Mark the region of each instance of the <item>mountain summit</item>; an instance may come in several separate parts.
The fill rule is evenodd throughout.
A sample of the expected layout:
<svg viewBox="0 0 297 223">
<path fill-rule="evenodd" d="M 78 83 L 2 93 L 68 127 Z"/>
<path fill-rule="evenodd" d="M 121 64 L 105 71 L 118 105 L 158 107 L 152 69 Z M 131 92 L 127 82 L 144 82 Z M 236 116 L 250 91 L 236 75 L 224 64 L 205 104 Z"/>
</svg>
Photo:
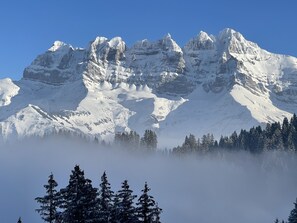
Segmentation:
<svg viewBox="0 0 297 223">
<path fill-rule="evenodd" d="M 201 32 L 183 47 L 178 46 L 169 33 L 158 41 L 141 40 L 129 48 L 120 37 L 111 38 L 98 37 L 91 41 L 86 48 L 79 48 L 57 41 L 43 54 L 39 55 L 24 71 L 23 77 L 19 82 L 6 79 L 0 81 L 0 128 L 2 139 L 6 140 L 36 135 L 41 136 L 61 131 L 66 131 L 107 140 L 112 138 L 115 132 L 134 130 L 140 133 L 149 128 L 154 130 L 158 133 L 161 143 L 169 145 L 181 142 L 184 136 L 190 133 L 200 136 L 206 133 L 213 133 L 218 137 L 222 134 L 228 134 L 234 131 L 263 123 L 279 121 L 297 111 L 297 58 L 270 53 L 262 49 L 255 43 L 248 41 L 238 32 L 228 28 L 222 31 L 216 36 Z"/>
</svg>

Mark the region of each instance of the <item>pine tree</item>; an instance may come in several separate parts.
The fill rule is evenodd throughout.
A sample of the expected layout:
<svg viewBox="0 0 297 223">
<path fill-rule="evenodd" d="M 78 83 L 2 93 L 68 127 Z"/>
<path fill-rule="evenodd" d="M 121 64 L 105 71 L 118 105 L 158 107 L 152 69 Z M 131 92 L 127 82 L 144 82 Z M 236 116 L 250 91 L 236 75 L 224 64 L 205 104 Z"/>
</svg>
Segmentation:
<svg viewBox="0 0 297 223">
<path fill-rule="evenodd" d="M 121 223 L 120 221 L 121 207 L 120 200 L 118 194 L 115 194 L 113 198 L 113 205 L 111 211 L 111 223 Z"/>
<path fill-rule="evenodd" d="M 201 145 L 202 149 L 204 152 L 208 152 L 210 149 L 214 147 L 215 142 L 213 134 L 206 134 L 208 135 L 203 135 L 201 141 Z M 227 147 L 230 148 L 231 146 L 230 141 L 227 136 L 227 139 L 225 139 L 225 147 L 226 145 L 227 144 L 228 144 Z"/>
<path fill-rule="evenodd" d="M 283 144 L 281 131 L 280 129 L 276 129 L 271 138 L 272 148 L 276 150 L 282 150 L 284 149 L 284 145 Z"/>
<path fill-rule="evenodd" d="M 287 146 L 287 150 L 291 152 L 294 152 L 296 150 L 294 142 L 294 133 L 295 135 L 294 131 L 296 130 L 292 131 L 292 132 L 290 131 L 288 135 Z M 292 129 L 294 129 L 293 127 Z"/>
<path fill-rule="evenodd" d="M 264 145 L 265 144 L 264 135 L 261 127 L 259 126 L 258 126 L 250 129 L 249 134 L 248 146 L 247 146 L 249 151 L 255 153 L 259 153 L 263 151 Z"/>
<path fill-rule="evenodd" d="M 288 144 L 289 130 L 289 122 L 287 118 L 285 117 L 283 121 L 282 128 L 282 139 L 285 150 L 286 149 L 288 148 Z"/>
<path fill-rule="evenodd" d="M 47 222 L 52 223 L 57 219 L 58 215 L 58 208 L 60 200 L 59 198 L 59 194 L 56 189 L 58 185 L 54 178 L 53 174 L 50 174 L 48 181 L 48 184 L 44 185 L 44 186 L 46 190 L 46 195 L 42 197 L 38 197 L 34 199 L 40 204 L 40 208 L 35 210 L 41 215 L 41 216 L 44 221 Z"/>
<path fill-rule="evenodd" d="M 292 119 L 291 117 L 290 124 L 292 124 L 296 130 L 297 128 L 297 117 L 295 113 L 294 112 Z"/>
<path fill-rule="evenodd" d="M 149 193 L 150 189 L 147 184 L 146 182 L 144 188 L 142 191 L 143 192 L 141 196 L 139 197 L 137 205 L 138 205 L 138 208 L 137 209 L 139 221 L 142 223 L 159 223 L 160 221 L 160 214 L 162 210 L 156 204 L 153 197 L 147 194 Z"/>
<path fill-rule="evenodd" d="M 138 134 L 134 131 L 130 131 L 130 133 L 126 132 L 119 132 L 115 134 L 114 141 L 115 145 L 118 145 L 125 148 L 133 149 L 137 149 L 139 147 L 140 143 L 140 138 Z"/>
<path fill-rule="evenodd" d="M 154 210 L 154 216 L 153 223 L 161 223 L 160 218 L 160 214 L 162 213 L 162 209 L 160 208 L 159 207 L 157 202 Z"/>
<path fill-rule="evenodd" d="M 202 141 L 201 143 L 202 149 L 203 147 L 204 152 L 208 151 L 209 145 L 208 139 L 207 135 L 203 135 L 201 141 Z"/>
<path fill-rule="evenodd" d="M 246 130 L 241 129 L 241 131 L 238 137 L 239 148 L 245 150 L 247 150 L 247 146 L 248 136 L 247 136 L 248 134 Z"/>
<path fill-rule="evenodd" d="M 296 201 L 294 204 L 295 207 L 294 208 L 290 213 L 288 220 L 288 223 L 297 223 L 297 198 Z"/>
<path fill-rule="evenodd" d="M 229 138 L 229 139 L 232 149 L 236 148 L 237 149 L 239 147 L 238 136 L 236 131 L 234 131 Z"/>
<path fill-rule="evenodd" d="M 140 142 L 140 136 L 134 131 L 130 131 L 129 136 L 129 146 L 134 149 L 135 149 L 139 148 Z"/>
<path fill-rule="evenodd" d="M 18 223 L 22 223 L 21 217 L 20 216 L 17 222 Z"/>
<path fill-rule="evenodd" d="M 133 201 L 136 197 L 137 196 L 132 194 L 133 192 L 130 188 L 126 179 L 122 184 L 122 189 L 118 191 L 117 196 L 118 201 L 117 208 L 118 213 L 117 218 L 117 222 L 124 223 L 133 223 L 137 222 L 136 208 L 134 206 L 134 201 Z"/>
<path fill-rule="evenodd" d="M 107 223 L 111 222 L 111 213 L 113 206 L 112 201 L 114 192 L 112 191 L 106 175 L 106 172 L 104 172 L 101 178 L 101 182 L 99 192 L 98 202 L 99 210 L 98 219 L 100 223 Z"/>
<path fill-rule="evenodd" d="M 91 180 L 85 178 L 84 173 L 78 165 L 73 168 L 71 176 L 70 174 L 69 185 L 65 188 L 60 190 L 63 198 L 63 205 L 61 206 L 64 210 L 62 217 L 64 223 L 90 223 L 96 221 L 97 201 L 97 190 L 91 186 Z"/>
<path fill-rule="evenodd" d="M 190 134 L 188 138 L 187 136 L 185 139 L 185 143 L 184 141 L 183 147 L 184 147 L 188 148 L 186 150 L 190 152 L 193 151 L 197 150 L 198 145 L 197 142 L 197 141 L 194 135 Z"/>
<path fill-rule="evenodd" d="M 141 139 L 141 145 L 145 148 L 150 149 L 152 150 L 157 148 L 157 136 L 155 132 L 151 130 L 145 130 L 144 136 Z"/>
<path fill-rule="evenodd" d="M 191 152 L 191 148 L 189 143 L 189 139 L 187 135 L 185 138 L 185 140 L 181 147 L 177 148 L 175 148 L 179 150 L 179 152 L 183 153 L 187 153 Z"/>
<path fill-rule="evenodd" d="M 297 145 L 297 132 L 295 128 L 292 123 L 290 123 L 289 128 L 288 144 L 288 150 L 291 151 L 296 151 Z"/>
</svg>

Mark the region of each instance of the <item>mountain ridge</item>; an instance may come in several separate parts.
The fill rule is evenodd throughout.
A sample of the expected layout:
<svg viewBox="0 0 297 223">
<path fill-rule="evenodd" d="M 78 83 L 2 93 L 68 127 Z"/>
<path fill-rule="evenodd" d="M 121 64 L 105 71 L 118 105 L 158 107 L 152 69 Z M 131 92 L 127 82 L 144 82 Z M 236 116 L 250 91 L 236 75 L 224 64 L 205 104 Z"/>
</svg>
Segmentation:
<svg viewBox="0 0 297 223">
<path fill-rule="evenodd" d="M 24 71 L 23 77 L 20 81 L 0 80 L 0 130 L 3 139 L 20 138 L 32 135 L 42 135 L 64 130 L 102 139 L 111 139 L 117 131 L 135 130 L 141 133 L 148 128 L 155 129 L 164 145 L 174 141 L 181 142 L 184 136 L 190 133 L 198 135 L 209 133 L 214 133 L 216 137 L 244 128 L 248 128 L 263 123 L 279 121 L 295 112 L 297 103 L 297 59 L 290 56 L 274 54 L 262 49 L 255 43 L 248 41 L 238 32 L 227 27 L 216 36 L 210 35 L 202 31 L 181 48 L 168 33 L 162 39 L 151 42 L 147 40 L 138 41 L 129 48 L 120 37 L 109 39 L 102 37 L 97 37 L 84 48 L 78 48 L 57 40 L 44 54 L 39 55 Z"/>
</svg>

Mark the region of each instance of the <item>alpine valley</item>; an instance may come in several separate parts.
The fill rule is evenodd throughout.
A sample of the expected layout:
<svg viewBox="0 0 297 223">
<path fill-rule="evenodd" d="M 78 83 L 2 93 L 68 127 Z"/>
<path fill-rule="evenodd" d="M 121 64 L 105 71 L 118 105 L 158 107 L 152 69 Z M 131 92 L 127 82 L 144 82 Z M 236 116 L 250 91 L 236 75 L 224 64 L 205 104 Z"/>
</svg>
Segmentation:
<svg viewBox="0 0 297 223">
<path fill-rule="evenodd" d="M 158 140 L 161 146 L 177 145 L 190 133 L 199 136 L 208 133 L 213 133 L 215 137 L 229 134 L 236 130 L 245 129 L 261 124 L 278 121 L 297 112 L 297 58 L 289 56 L 274 54 L 262 49 L 255 43 L 248 41 L 239 33 L 227 27 L 216 36 L 201 32 L 182 48 L 168 34 L 163 39 L 153 42 L 142 40 L 129 48 L 119 36 L 111 39 L 99 37 L 89 43 L 86 48 L 79 48 L 57 41 L 43 54 L 39 55 L 24 71 L 22 80 L 16 81 L 7 78 L 0 80 L 0 124 L 1 140 L 8 141 L 13 139 L 34 136 L 42 136 L 64 131 L 102 140 L 111 140 L 116 132 L 133 130 L 141 134 L 146 129 L 153 129 L 158 135 Z"/>
</svg>

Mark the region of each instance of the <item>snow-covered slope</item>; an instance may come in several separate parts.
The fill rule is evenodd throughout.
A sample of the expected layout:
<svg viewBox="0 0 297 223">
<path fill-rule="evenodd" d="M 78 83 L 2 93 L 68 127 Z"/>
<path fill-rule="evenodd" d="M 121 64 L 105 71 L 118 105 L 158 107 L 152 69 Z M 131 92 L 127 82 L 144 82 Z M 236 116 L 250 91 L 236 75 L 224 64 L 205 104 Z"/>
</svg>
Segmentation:
<svg viewBox="0 0 297 223">
<path fill-rule="evenodd" d="M 225 29 L 216 36 L 201 32 L 187 43 L 183 48 L 179 47 L 169 34 L 154 43 L 144 39 L 129 48 L 119 36 L 112 39 L 98 37 L 89 43 L 86 48 L 76 48 L 57 40 L 50 49 L 38 57 L 24 71 L 22 80 L 16 81 L 5 79 L 0 81 L 0 132 L 4 140 L 35 135 L 43 135 L 61 131 L 65 131 L 103 139 L 112 139 L 115 132 L 134 130 L 140 133 L 149 128 L 153 128 L 158 134 L 161 145 L 172 145 L 180 142 L 186 134 L 192 133 L 198 136 L 211 132 L 217 136 L 262 123 L 279 121 L 297 111 L 297 58 L 269 53 L 254 43 L 247 40 L 239 33 L 231 29 Z"/>
</svg>

